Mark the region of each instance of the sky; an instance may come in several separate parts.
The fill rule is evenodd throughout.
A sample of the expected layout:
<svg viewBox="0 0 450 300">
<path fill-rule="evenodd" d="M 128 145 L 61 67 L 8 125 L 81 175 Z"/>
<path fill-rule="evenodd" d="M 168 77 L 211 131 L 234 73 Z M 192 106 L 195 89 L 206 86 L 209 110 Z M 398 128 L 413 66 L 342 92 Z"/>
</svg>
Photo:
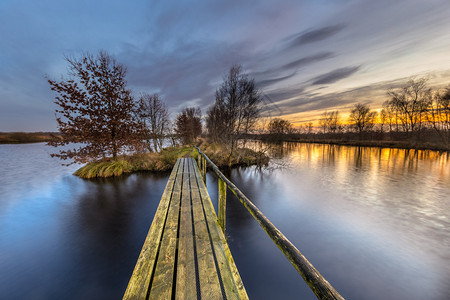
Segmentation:
<svg viewBox="0 0 450 300">
<path fill-rule="evenodd" d="M 85 52 L 96 53 L 100 50 L 106 51 L 127 67 L 127 83 L 137 98 L 141 92 L 159 93 L 169 108 L 172 118 L 182 109 L 188 106 L 200 106 L 204 115 L 215 98 L 215 91 L 232 65 L 240 64 L 248 75 L 254 79 L 270 106 L 267 115 L 289 119 L 295 125 L 317 120 L 323 111 L 339 110 L 344 117 L 355 103 L 369 104 L 372 109 L 378 109 L 387 98 L 386 89 L 400 87 L 412 76 L 428 78 L 430 86 L 441 89 L 450 83 L 450 0 L 298 0 L 154 1 L 82 0 L 76 1 L 54 0 L 0 0 L 0 131 L 56 131 L 54 95 L 45 78 L 60 79 L 68 74 L 65 56 L 79 57 Z"/>
</svg>

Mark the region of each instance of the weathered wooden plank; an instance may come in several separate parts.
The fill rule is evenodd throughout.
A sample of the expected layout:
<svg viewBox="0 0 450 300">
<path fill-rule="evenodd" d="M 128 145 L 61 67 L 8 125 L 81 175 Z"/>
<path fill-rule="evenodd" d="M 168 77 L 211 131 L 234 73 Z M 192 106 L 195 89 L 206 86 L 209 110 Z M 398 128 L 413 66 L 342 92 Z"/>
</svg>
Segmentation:
<svg viewBox="0 0 450 300">
<path fill-rule="evenodd" d="M 172 195 L 162 238 L 154 276 L 150 288 L 149 299 L 171 299 L 174 281 L 175 263 L 176 259 L 177 239 L 178 224 L 180 211 L 180 202 L 182 186 L 182 171 L 184 166 L 185 160 L 181 160 L 176 179 L 173 189 Z"/>
<path fill-rule="evenodd" d="M 203 206 L 200 192 L 198 188 L 195 169 L 195 162 L 191 159 L 189 160 L 190 172 L 189 174 L 190 178 L 190 184 L 192 205 L 192 209 L 194 220 L 196 254 L 198 265 L 198 271 L 201 297 L 204 299 L 223 299 L 219 278 L 214 259 L 214 256 L 210 238 L 203 210 Z"/>
<path fill-rule="evenodd" d="M 179 239 L 177 270 L 176 288 L 175 299 L 197 299 L 195 255 L 194 250 L 194 240 L 192 226 L 193 228 L 192 218 L 189 176 L 184 176 L 183 181 L 181 200 L 181 212 L 180 216 Z M 186 175 L 189 171 L 189 163 L 184 163 L 184 175 Z"/>
<path fill-rule="evenodd" d="M 214 210 L 212 203 L 205 187 L 198 169 L 195 171 L 196 177 L 203 203 L 205 213 L 209 228 L 211 238 L 219 268 L 219 272 L 227 299 L 248 299 L 248 296 L 245 290 L 243 283 L 231 254 L 231 252 L 226 241 L 224 234 L 218 225 L 217 217 Z"/>
<path fill-rule="evenodd" d="M 145 299 L 147 295 L 152 273 L 155 266 L 155 260 L 159 247 L 159 243 L 163 230 L 163 225 L 166 219 L 171 196 L 178 170 L 180 166 L 180 161 L 177 161 L 170 175 L 157 210 L 137 262 L 124 295 L 123 299 Z"/>
</svg>

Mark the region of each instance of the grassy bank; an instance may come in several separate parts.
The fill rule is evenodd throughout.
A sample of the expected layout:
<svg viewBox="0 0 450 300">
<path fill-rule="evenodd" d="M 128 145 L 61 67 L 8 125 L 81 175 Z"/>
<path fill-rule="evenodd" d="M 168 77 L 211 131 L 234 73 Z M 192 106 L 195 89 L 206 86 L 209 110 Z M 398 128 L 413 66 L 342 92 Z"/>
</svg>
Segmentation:
<svg viewBox="0 0 450 300">
<path fill-rule="evenodd" d="M 180 157 L 197 157 L 197 150 L 192 147 L 169 147 L 158 153 L 152 153 L 138 154 L 127 156 L 121 156 L 114 160 L 110 158 L 90 163 L 78 170 L 73 174 L 86 179 L 100 177 L 107 177 L 118 176 L 128 173 L 144 171 L 157 172 L 168 171 L 172 169 L 176 161 Z M 244 148 L 240 148 L 235 151 L 231 157 L 231 166 L 240 166 L 263 165 L 268 163 L 269 158 L 263 153 Z M 228 163 L 229 151 L 218 145 L 204 145 L 199 148 L 219 167 L 228 167 Z"/>
<path fill-rule="evenodd" d="M 60 139 L 61 137 L 59 133 L 47 132 L 0 132 L 0 144 L 7 144 L 30 143 L 49 142 L 56 139 Z"/>
</svg>

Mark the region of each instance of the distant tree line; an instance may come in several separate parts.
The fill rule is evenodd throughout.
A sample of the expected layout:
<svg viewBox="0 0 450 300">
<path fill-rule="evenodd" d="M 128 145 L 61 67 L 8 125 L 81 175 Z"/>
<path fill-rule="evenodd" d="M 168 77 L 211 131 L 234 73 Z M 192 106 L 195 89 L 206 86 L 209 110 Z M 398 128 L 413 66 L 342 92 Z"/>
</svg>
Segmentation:
<svg viewBox="0 0 450 300">
<path fill-rule="evenodd" d="M 297 138 L 310 139 L 389 140 L 407 141 L 416 143 L 431 142 L 449 147 L 450 137 L 450 86 L 440 91 L 433 91 L 427 84 L 427 80 L 423 78 L 413 79 L 407 81 L 403 87 L 396 89 L 388 89 L 387 94 L 388 98 L 384 103 L 380 112 L 374 111 L 367 104 L 359 103 L 355 104 L 351 110 L 347 120 L 342 120 L 339 111 L 326 111 L 322 113 L 318 121 L 318 127 L 314 128 L 312 121 L 294 129 L 286 119 L 275 118 L 270 121 L 265 131 L 269 139 L 276 140 L 293 139 Z M 285 126 L 292 128 L 289 130 L 281 130 Z"/>
</svg>

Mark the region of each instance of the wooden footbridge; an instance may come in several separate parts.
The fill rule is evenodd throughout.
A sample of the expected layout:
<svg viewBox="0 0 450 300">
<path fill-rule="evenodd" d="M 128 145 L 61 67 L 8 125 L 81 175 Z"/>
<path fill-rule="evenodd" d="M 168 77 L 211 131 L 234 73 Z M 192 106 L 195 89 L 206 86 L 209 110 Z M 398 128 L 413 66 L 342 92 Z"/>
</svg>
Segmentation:
<svg viewBox="0 0 450 300">
<path fill-rule="evenodd" d="M 319 299 L 343 299 L 341 295 L 331 286 L 309 262 L 233 183 L 229 181 L 198 147 L 197 161 L 190 157 L 178 159 L 172 171 L 136 265 L 130 280 L 123 299 L 249 299 L 224 236 L 225 224 L 226 192 L 227 188 L 234 193 L 295 267 Z M 206 166 L 207 162 L 218 177 L 219 185 L 218 218 L 215 212 L 206 188 Z"/>
</svg>

